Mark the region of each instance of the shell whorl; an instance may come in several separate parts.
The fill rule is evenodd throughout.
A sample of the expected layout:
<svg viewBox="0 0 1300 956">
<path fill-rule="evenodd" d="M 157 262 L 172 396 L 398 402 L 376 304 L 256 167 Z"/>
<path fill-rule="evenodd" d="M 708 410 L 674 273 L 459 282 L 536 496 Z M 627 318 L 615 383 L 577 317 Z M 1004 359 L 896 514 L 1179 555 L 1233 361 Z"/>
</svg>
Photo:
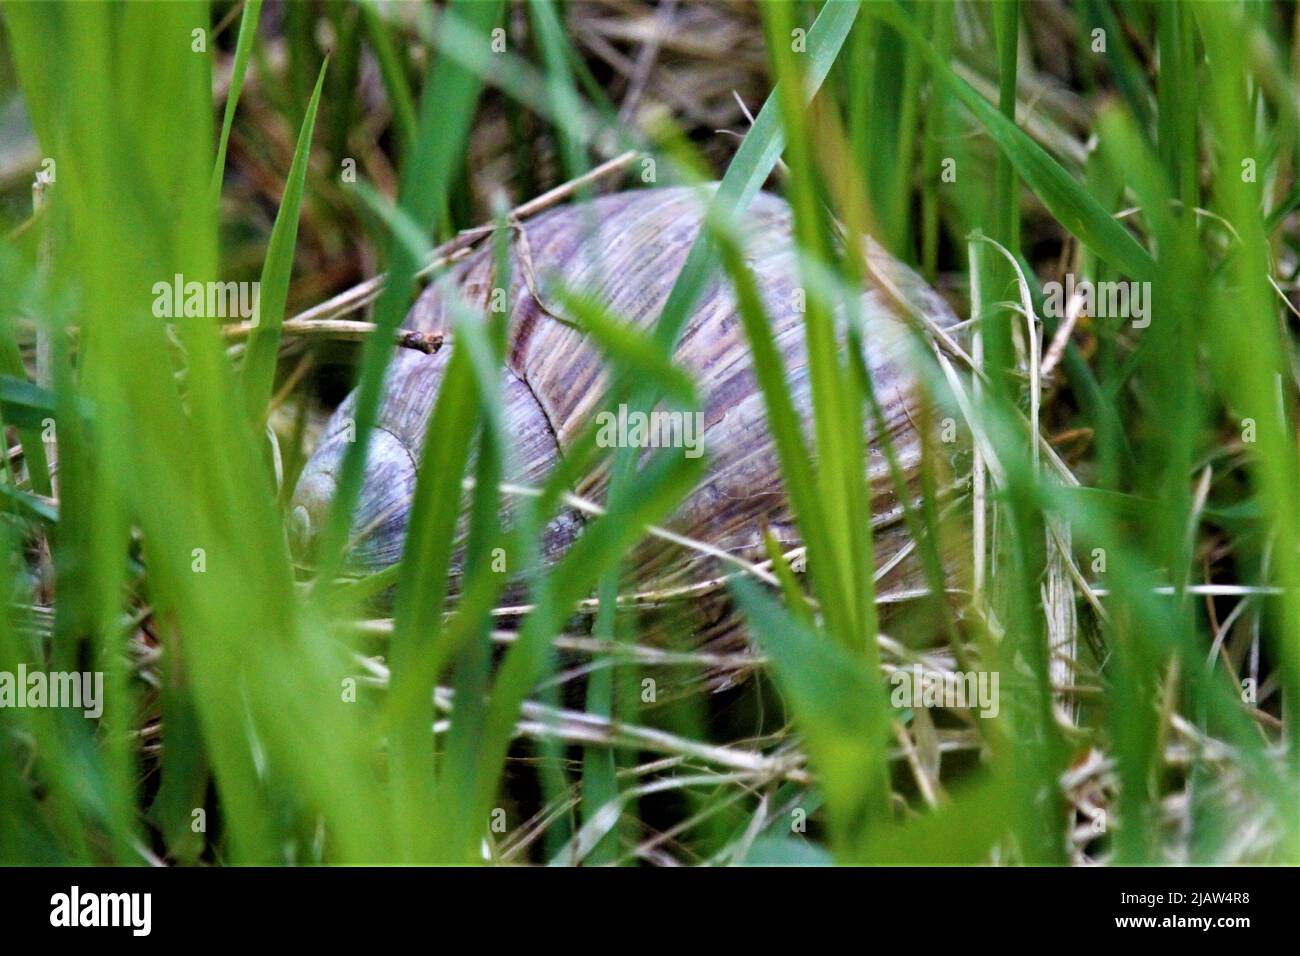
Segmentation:
<svg viewBox="0 0 1300 956">
<path fill-rule="evenodd" d="M 515 441 L 516 472 L 506 479 L 536 485 L 603 403 L 606 371 L 600 352 L 581 331 L 553 317 L 544 279 L 553 275 L 601 300 L 613 315 L 646 330 L 656 321 L 699 230 L 707 194 L 683 187 L 620 193 L 549 211 L 523 224 L 512 250 L 508 350 L 503 376 L 506 422 Z M 672 530 L 748 558 L 762 557 L 762 529 L 769 526 L 786 548 L 799 544 L 730 282 L 716 275 L 701 293 L 682 332 L 673 358 L 697 380 L 704 418 L 703 446 L 709 462 L 705 475 L 668 522 Z M 416 466 L 423 456 L 427 424 L 452 344 L 432 356 L 400 350 L 390 368 L 355 525 L 354 563 L 373 569 L 399 559 Z M 810 434 L 812 399 L 801 311 L 795 305 L 799 279 L 789 206 L 778 197 L 760 193 L 743 218 L 747 257 L 769 316 L 793 401 Z M 908 414 L 913 382 L 903 363 L 903 328 L 874 288 L 862 293 L 868 363 L 900 463 L 911 474 L 919 458 L 919 441 Z M 444 283 L 452 283 L 470 305 L 486 308 L 493 289 L 494 253 L 490 247 L 472 253 L 420 296 L 405 322 L 408 328 L 450 336 Z M 336 413 L 299 483 L 294 502 L 314 517 L 328 496 L 330 476 L 343 451 L 341 434 L 351 415 L 351 396 Z M 868 252 L 909 300 L 942 327 L 957 321 L 946 304 L 912 271 L 871 243 Z M 661 542 L 647 541 L 630 562 L 639 574 L 658 579 L 693 574 L 694 559 Z M 868 464 L 877 516 L 895 506 L 885 460 L 873 440 Z M 546 531 L 545 552 L 561 551 L 580 531 L 580 518 L 568 513 Z M 887 562 L 907 540 L 901 529 L 877 532 L 877 562 Z M 574 490 L 585 498 L 603 500 L 605 473 L 602 469 Z"/>
</svg>

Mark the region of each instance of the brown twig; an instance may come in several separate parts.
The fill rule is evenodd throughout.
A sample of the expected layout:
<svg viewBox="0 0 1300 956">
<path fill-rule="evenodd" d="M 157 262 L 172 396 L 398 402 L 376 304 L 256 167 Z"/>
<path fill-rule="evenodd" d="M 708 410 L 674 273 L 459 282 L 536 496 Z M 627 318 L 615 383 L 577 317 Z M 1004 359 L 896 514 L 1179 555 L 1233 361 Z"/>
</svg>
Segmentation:
<svg viewBox="0 0 1300 956">
<path fill-rule="evenodd" d="M 378 328 L 374 323 L 355 320 L 333 319 L 307 319 L 295 318 L 284 321 L 280 333 L 285 337 L 323 338 L 341 341 L 362 342 Z M 397 329 L 394 334 L 395 345 L 428 354 L 438 352 L 444 340 L 442 333 L 428 333 L 405 329 Z M 243 341 L 254 331 L 255 325 L 249 321 L 223 326 L 223 334 L 232 341 Z"/>
</svg>

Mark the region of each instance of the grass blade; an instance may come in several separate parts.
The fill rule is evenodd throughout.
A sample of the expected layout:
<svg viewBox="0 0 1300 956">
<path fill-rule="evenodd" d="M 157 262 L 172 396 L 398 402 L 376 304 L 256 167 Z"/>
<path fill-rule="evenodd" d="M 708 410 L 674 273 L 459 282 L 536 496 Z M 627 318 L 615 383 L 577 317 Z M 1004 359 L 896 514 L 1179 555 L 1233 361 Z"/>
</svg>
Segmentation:
<svg viewBox="0 0 1300 956">
<path fill-rule="evenodd" d="M 296 244 L 300 208 L 305 186 L 312 135 L 329 60 L 322 66 L 303 121 L 279 210 L 272 231 L 261 275 L 257 309 L 258 317 L 247 344 L 243 376 L 246 405 L 250 419 L 257 424 L 263 420 L 270 400 Z"/>
</svg>

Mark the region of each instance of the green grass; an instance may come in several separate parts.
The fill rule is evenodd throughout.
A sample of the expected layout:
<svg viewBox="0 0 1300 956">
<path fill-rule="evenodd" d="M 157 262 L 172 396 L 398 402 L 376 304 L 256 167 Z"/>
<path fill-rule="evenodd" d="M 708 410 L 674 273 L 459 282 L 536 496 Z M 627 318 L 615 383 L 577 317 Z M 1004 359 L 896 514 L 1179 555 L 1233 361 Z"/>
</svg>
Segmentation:
<svg viewBox="0 0 1300 956">
<path fill-rule="evenodd" d="M 278 29 L 250 3 L 5 4 L 0 25 L 0 132 L 31 151 L 0 151 L 0 243 L 0 423 L 14 452 L 0 471 L 1 588 L 0 669 L 102 670 L 107 704 L 99 721 L 55 709 L 0 709 L 0 863 L 456 863 L 507 862 L 872 863 L 1300 863 L 1300 459 L 1297 454 L 1297 319 L 1270 279 L 1295 301 L 1300 265 L 1296 25 L 1284 4 L 1053 3 L 1051 40 L 1026 28 L 1039 2 L 761 4 L 744 25 L 765 42 L 770 93 L 724 167 L 712 168 L 701 146 L 719 135 L 680 109 L 646 127 L 618 120 L 617 79 L 583 36 L 583 4 L 536 3 L 519 19 L 502 0 L 459 0 L 443 7 L 291 3 Z M 555 301 L 594 339 L 612 369 L 605 405 L 693 404 L 702 389 L 670 357 L 694 303 L 710 280 L 732 285 L 806 552 L 806 574 L 793 570 L 770 536 L 771 576 L 724 569 L 759 663 L 740 685 L 710 696 L 699 687 L 715 661 L 693 641 L 685 605 L 639 614 L 626 597 L 646 587 L 629 558 L 699 479 L 702 461 L 603 452 L 589 427 L 535 495 L 499 488 L 515 450 L 500 408 L 506 329 L 463 302 L 451 309 L 455 346 L 431 422 L 402 563 L 366 582 L 345 577 L 344 550 L 396 331 L 435 241 L 489 222 L 499 285 L 509 286 L 511 225 L 493 186 L 522 202 L 629 147 L 656 161 L 659 185 L 720 177 L 706 223 L 653 326 L 639 332 L 585 288 L 557 288 Z M 910 486 L 892 447 L 884 447 L 928 593 L 899 595 L 877 578 L 864 426 L 881 418 L 855 291 L 881 274 L 854 236 L 867 233 L 931 278 L 968 323 L 948 344 L 914 327 L 923 472 Z M 765 185 L 790 200 L 804 288 L 814 423 L 802 430 L 746 255 L 742 212 Z M 356 428 L 312 576 L 290 559 L 284 507 L 322 401 L 316 365 L 346 365 L 358 390 Z M 155 317 L 152 288 L 179 273 L 192 280 L 261 279 L 261 322 L 244 346 L 232 348 L 213 322 Z M 891 706 L 887 676 L 914 665 L 1000 674 L 999 715 Z M 1078 279 L 1150 283 L 1150 323 L 1083 314 L 1061 342 L 1042 287 L 1068 271 Z M 368 316 L 377 329 L 359 349 L 295 339 L 284 320 L 379 270 L 388 276 Z M 603 513 L 553 567 L 538 559 L 542 528 L 594 467 L 613 475 Z M 530 611 L 501 615 L 507 581 L 490 567 L 502 547 Z M 58 164 L 40 212 L 30 212 L 31 155 Z M 465 515 L 465 576 L 453 594 L 449 572 Z M 643 700 L 644 679 L 675 692 Z M 391 616 L 365 599 L 388 589 Z"/>
</svg>

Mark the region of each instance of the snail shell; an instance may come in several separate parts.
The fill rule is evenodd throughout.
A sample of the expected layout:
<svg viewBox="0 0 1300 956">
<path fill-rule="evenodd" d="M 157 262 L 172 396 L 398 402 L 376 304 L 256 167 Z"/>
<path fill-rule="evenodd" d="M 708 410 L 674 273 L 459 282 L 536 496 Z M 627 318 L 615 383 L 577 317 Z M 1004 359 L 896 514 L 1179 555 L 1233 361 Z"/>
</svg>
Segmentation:
<svg viewBox="0 0 1300 956">
<path fill-rule="evenodd" d="M 514 441 L 514 470 L 505 480 L 538 486 L 602 404 L 606 373 L 601 354 L 582 332 L 561 321 L 534 296 L 537 277 L 560 276 L 569 287 L 588 291 L 614 314 L 645 330 L 656 321 L 700 227 L 706 193 L 683 187 L 625 192 L 546 212 L 524 224 L 512 247 L 508 349 L 503 378 L 506 422 Z M 764 560 L 763 529 L 770 528 L 786 550 L 800 545 L 730 281 L 716 275 L 701 294 L 684 328 L 674 358 L 697 382 L 703 413 L 703 447 L 708 463 L 702 478 L 666 524 L 671 530 L 751 560 Z M 451 345 L 432 355 L 400 349 L 389 370 L 354 525 L 350 561 L 360 569 L 378 569 L 400 559 L 417 469 L 424 454 L 427 425 L 449 357 Z M 747 257 L 767 309 L 795 406 L 808 436 L 812 433 L 812 396 L 801 310 L 796 308 L 799 271 L 793 244 L 791 210 L 781 198 L 761 192 L 742 220 Z M 909 413 L 914 381 L 904 365 L 905 331 L 877 291 L 868 288 L 862 296 L 868 362 L 900 465 L 910 479 L 918 468 L 921 446 Z M 355 394 L 339 407 L 298 482 L 291 507 L 301 540 L 322 526 L 348 436 Z M 416 331 L 449 334 L 444 281 L 452 283 L 471 305 L 487 309 L 493 284 L 494 252 L 487 243 L 422 293 L 405 322 Z M 676 583 L 722 573 L 715 560 L 657 539 L 647 539 L 629 560 L 637 582 Z M 869 428 L 869 460 L 878 566 L 890 561 L 907 542 L 885 457 Z M 908 299 L 941 327 L 956 321 L 947 304 L 911 270 L 871 242 L 867 252 Z M 553 558 L 581 533 L 583 516 L 565 511 L 544 531 L 543 552 Z M 574 491 L 584 498 L 603 501 L 607 469 L 600 469 Z"/>
</svg>

